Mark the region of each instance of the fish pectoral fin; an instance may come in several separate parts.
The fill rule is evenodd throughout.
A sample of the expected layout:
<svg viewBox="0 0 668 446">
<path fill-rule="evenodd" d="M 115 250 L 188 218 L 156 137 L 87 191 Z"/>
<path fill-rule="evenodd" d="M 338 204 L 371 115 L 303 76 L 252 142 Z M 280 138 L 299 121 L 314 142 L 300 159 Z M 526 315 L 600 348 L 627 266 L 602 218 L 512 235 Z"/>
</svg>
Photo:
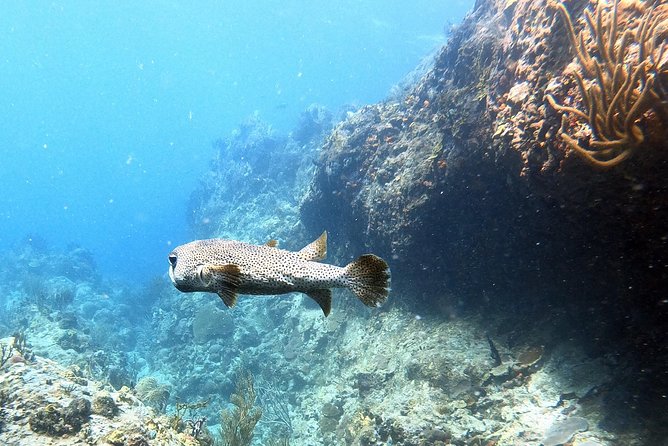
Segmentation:
<svg viewBox="0 0 668 446">
<path fill-rule="evenodd" d="M 237 297 L 237 293 L 233 290 L 229 288 L 225 288 L 217 292 L 217 293 L 227 307 L 230 308 L 236 305 Z"/>
<path fill-rule="evenodd" d="M 271 247 L 277 247 L 278 245 L 278 241 L 274 239 L 271 239 L 265 243 L 266 246 Z"/>
<path fill-rule="evenodd" d="M 327 252 L 327 233 L 325 230 L 320 237 L 296 253 L 304 260 L 309 261 L 320 261 L 325 259 Z"/>
<path fill-rule="evenodd" d="M 312 290 L 306 293 L 307 295 L 318 303 L 322 310 L 325 316 L 329 315 L 331 311 L 331 304 L 332 300 L 331 295 L 331 289 L 315 289 L 317 290 Z"/>
<path fill-rule="evenodd" d="M 218 283 L 224 283 L 229 284 L 231 288 L 238 288 L 241 283 L 241 271 L 239 266 L 235 264 L 225 264 L 223 265 L 207 265 L 205 272 L 210 275 L 211 281 L 214 281 Z"/>
<path fill-rule="evenodd" d="M 238 265 L 234 264 L 225 264 L 223 265 L 207 265 L 205 272 L 211 278 L 211 282 L 215 282 L 217 290 L 216 291 L 227 307 L 232 307 L 236 304 L 237 298 L 237 290 L 241 283 L 241 271 Z"/>
</svg>

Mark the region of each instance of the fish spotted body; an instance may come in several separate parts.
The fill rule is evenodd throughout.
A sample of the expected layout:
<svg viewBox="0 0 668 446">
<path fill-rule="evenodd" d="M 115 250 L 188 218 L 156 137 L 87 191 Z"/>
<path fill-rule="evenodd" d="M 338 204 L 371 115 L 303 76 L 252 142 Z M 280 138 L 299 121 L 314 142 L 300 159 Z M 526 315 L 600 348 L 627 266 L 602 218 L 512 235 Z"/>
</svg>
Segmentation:
<svg viewBox="0 0 668 446">
<path fill-rule="evenodd" d="M 235 305 L 238 294 L 259 295 L 278 295 L 293 292 L 305 293 L 319 304 L 326 316 L 331 312 L 331 288 L 349 288 L 366 306 L 380 306 L 387 298 L 389 292 L 390 272 L 386 262 L 373 254 L 366 254 L 344 267 L 320 263 L 326 256 L 327 236 L 326 231 L 316 240 L 301 250 L 296 252 L 278 249 L 274 240 L 262 246 L 232 240 L 218 239 L 197 240 L 177 247 L 169 255 L 169 275 L 176 288 L 183 292 L 215 292 L 229 308 Z"/>
</svg>

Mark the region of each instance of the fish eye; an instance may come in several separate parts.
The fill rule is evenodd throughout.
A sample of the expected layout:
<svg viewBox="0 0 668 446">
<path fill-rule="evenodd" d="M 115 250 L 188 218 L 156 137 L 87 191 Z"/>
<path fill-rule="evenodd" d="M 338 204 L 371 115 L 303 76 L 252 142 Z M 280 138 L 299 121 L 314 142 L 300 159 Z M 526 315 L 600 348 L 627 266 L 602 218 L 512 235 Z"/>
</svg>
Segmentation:
<svg viewBox="0 0 668 446">
<path fill-rule="evenodd" d="M 170 263 L 172 267 L 176 267 L 177 259 L 177 258 L 176 254 L 170 254 L 168 257 Z"/>
</svg>

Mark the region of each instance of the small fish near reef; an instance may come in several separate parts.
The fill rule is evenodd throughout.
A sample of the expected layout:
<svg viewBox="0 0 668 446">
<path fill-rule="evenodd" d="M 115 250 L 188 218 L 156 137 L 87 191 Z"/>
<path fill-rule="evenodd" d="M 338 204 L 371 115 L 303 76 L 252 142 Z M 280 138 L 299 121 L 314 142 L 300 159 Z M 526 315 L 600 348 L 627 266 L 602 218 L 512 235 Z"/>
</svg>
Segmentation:
<svg viewBox="0 0 668 446">
<path fill-rule="evenodd" d="M 367 306 L 378 307 L 389 297 L 390 271 L 386 262 L 374 254 L 365 254 L 344 267 L 320 263 L 325 257 L 327 249 L 327 235 L 325 231 L 319 238 L 297 252 L 279 249 L 273 240 L 264 245 L 255 245 L 238 241 L 221 239 L 197 240 L 177 247 L 169 255 L 169 275 L 175 287 L 182 292 L 210 292 L 218 294 L 227 307 L 234 307 L 238 294 L 257 295 L 278 295 L 293 292 L 302 292 L 316 301 L 326 317 L 331 312 L 331 288 L 348 288 Z"/>
</svg>

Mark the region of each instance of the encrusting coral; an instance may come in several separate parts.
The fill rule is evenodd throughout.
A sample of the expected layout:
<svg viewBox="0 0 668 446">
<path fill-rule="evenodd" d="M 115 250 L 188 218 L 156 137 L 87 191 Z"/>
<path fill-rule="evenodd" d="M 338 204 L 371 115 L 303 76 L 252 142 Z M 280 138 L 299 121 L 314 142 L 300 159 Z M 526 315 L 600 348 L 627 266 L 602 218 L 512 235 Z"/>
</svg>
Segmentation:
<svg viewBox="0 0 668 446">
<path fill-rule="evenodd" d="M 553 108 L 571 115 L 588 123 L 593 137 L 586 148 L 581 146 L 577 139 L 565 132 L 567 121 L 564 114 L 562 121 L 561 137 L 573 149 L 595 165 L 609 167 L 617 165 L 629 157 L 645 140 L 645 134 L 638 121 L 649 111 L 654 109 L 665 117 L 666 101 L 665 89 L 661 85 L 662 81 L 668 74 L 668 69 L 663 61 L 666 50 L 665 42 L 657 47 L 658 29 L 662 19 L 655 6 L 648 7 L 635 27 L 621 33 L 619 29 L 619 0 L 615 0 L 611 8 L 607 9 L 599 2 L 594 16 L 589 10 L 585 10 L 585 19 L 588 31 L 581 31 L 577 36 L 569 13 L 562 2 L 555 2 L 553 6 L 557 9 L 566 25 L 568 35 L 582 73 L 578 70 L 572 71 L 582 98 L 583 111 L 577 108 L 558 104 L 552 95 L 547 94 L 547 100 Z M 595 55 L 591 54 L 586 42 L 589 38 L 595 47 Z"/>
</svg>

